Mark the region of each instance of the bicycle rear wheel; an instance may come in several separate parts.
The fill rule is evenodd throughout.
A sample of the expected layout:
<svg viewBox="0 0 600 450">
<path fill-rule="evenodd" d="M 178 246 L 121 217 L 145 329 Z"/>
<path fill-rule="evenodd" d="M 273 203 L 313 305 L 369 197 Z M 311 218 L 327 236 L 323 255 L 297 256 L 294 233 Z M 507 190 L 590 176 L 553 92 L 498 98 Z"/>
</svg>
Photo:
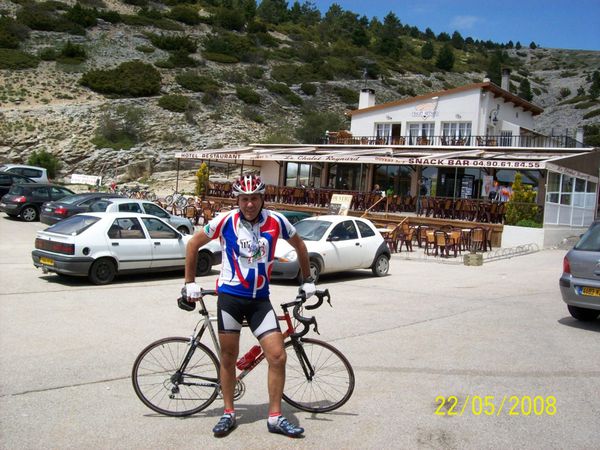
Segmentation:
<svg viewBox="0 0 600 450">
<path fill-rule="evenodd" d="M 355 382 L 353 370 L 349 362 L 341 352 L 326 342 L 307 338 L 301 340 L 296 349 L 292 341 L 288 341 L 285 346 L 287 355 L 286 376 L 283 398 L 287 403 L 301 410 L 309 412 L 325 412 L 334 410 L 346 403 L 353 393 Z M 306 374 L 305 369 L 310 373 Z"/>
<path fill-rule="evenodd" d="M 169 337 L 154 342 L 145 348 L 135 360 L 132 372 L 132 381 L 135 392 L 142 402 L 151 409 L 162 414 L 172 416 L 187 416 L 203 410 L 214 401 L 219 392 L 219 363 L 213 352 L 203 344 L 199 343 L 193 352 L 188 363 L 180 373 L 179 369 L 190 349 L 190 339 L 182 337 Z"/>
</svg>

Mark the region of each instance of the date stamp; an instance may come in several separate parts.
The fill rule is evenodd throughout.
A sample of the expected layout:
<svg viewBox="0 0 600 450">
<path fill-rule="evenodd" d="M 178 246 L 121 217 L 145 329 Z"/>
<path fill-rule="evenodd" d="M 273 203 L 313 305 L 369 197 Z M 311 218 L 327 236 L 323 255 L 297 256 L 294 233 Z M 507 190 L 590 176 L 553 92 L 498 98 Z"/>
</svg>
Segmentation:
<svg viewBox="0 0 600 450">
<path fill-rule="evenodd" d="M 477 395 L 467 395 L 465 399 L 461 399 L 453 395 L 448 396 L 437 396 L 435 399 L 436 408 L 434 414 L 440 416 L 457 416 L 461 417 L 465 414 L 469 414 L 475 416 L 499 416 L 503 414 L 510 416 L 553 416 L 557 414 L 557 399 L 553 396 L 543 396 L 539 395 L 533 396 L 525 395 L 521 396 L 513 395 L 496 396 L 490 395 L 483 396 Z"/>
</svg>

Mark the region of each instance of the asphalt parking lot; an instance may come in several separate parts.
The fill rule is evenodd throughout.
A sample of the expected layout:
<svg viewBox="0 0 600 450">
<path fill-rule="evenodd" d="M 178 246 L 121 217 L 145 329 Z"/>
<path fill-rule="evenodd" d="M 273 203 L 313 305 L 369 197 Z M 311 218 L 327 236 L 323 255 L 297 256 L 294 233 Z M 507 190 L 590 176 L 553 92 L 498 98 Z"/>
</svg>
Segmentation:
<svg viewBox="0 0 600 450">
<path fill-rule="evenodd" d="M 329 414 L 313 415 L 284 406 L 284 414 L 306 428 L 306 436 L 298 441 L 267 433 L 265 419 L 267 409 L 266 372 L 260 365 L 246 380 L 247 393 L 237 404 L 238 428 L 226 438 L 216 440 L 210 431 L 223 409 L 218 400 L 205 411 L 184 420 L 160 416 L 145 407 L 135 396 L 129 377 L 134 359 L 141 349 L 156 338 L 191 334 L 198 315 L 179 310 L 174 303 L 182 282 L 182 274 L 120 277 L 114 284 L 97 288 L 83 279 L 63 279 L 34 269 L 30 257 L 36 230 L 44 228 L 41 223 L 26 223 L 0 217 L 0 449 L 60 449 L 283 448 L 446 448 L 597 448 L 600 437 L 600 345 L 600 321 L 583 325 L 570 317 L 560 297 L 558 282 L 565 251 L 549 250 L 474 267 L 392 257 L 390 276 L 375 279 L 368 270 L 323 277 L 319 285 L 330 289 L 334 307 L 324 306 L 316 311 L 321 337 L 344 352 L 356 371 L 356 390 L 347 405 Z M 272 285 L 272 300 L 275 305 L 293 298 L 297 288 L 292 282 Z M 213 287 L 217 270 L 198 281 L 206 287 Z M 248 332 L 243 338 L 242 349 L 253 344 Z"/>
</svg>

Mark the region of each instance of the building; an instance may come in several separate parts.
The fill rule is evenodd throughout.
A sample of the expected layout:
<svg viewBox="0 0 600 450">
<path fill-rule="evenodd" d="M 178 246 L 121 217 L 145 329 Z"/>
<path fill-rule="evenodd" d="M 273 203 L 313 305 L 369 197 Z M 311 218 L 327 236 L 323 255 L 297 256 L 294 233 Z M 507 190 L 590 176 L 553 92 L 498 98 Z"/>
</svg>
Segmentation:
<svg viewBox="0 0 600 450">
<path fill-rule="evenodd" d="M 329 131 L 322 142 L 293 145 L 268 145 L 254 144 L 244 148 L 211 150 L 199 153 L 180 153 L 178 157 L 232 162 L 254 168 L 268 184 L 278 186 L 326 188 L 352 192 L 370 192 L 376 184 L 391 195 L 480 200 L 496 199 L 507 200 L 516 171 L 520 172 L 524 183 L 531 185 L 537 193 L 537 203 L 544 208 L 544 227 L 566 230 L 587 228 L 597 213 L 600 153 L 598 149 L 583 146 L 581 133 L 577 139 L 569 136 L 544 136 L 534 130 L 534 117 L 544 111 L 539 107 L 486 80 L 482 82 L 383 104 L 376 104 L 374 91 L 366 88 L 360 92 L 359 109 L 349 112 L 351 122 L 350 131 Z M 502 84 L 507 88 L 509 73 L 504 71 Z"/>
</svg>

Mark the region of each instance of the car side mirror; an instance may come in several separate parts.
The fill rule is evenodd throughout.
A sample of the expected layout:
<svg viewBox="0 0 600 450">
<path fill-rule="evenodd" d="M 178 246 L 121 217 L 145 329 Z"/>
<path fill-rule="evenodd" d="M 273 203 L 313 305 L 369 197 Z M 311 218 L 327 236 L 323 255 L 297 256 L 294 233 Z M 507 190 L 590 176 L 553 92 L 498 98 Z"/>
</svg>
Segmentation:
<svg viewBox="0 0 600 450">
<path fill-rule="evenodd" d="M 182 240 L 183 236 L 182 234 L 178 232 L 178 240 Z"/>
<path fill-rule="evenodd" d="M 331 236 L 327 238 L 327 241 L 330 241 L 335 242 L 340 240 L 340 237 L 338 236 Z"/>
</svg>

